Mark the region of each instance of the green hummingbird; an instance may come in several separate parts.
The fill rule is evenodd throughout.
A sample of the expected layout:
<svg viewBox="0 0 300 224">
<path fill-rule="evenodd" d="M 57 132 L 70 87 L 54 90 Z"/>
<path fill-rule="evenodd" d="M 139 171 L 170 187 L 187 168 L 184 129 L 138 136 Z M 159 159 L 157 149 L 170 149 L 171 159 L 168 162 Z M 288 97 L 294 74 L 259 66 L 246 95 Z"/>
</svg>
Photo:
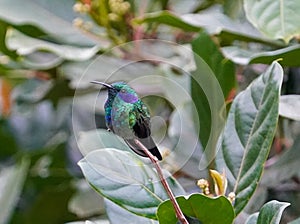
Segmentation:
<svg viewBox="0 0 300 224">
<path fill-rule="evenodd" d="M 107 100 L 104 104 L 106 125 L 109 130 L 121 137 L 122 137 L 129 147 L 136 153 L 141 156 L 147 157 L 143 150 L 139 148 L 136 144 L 134 140 L 136 139 L 140 141 L 158 160 L 162 160 L 162 157 L 158 149 L 151 136 L 150 123 L 150 115 L 147 107 L 132 88 L 124 82 L 117 82 L 109 84 L 103 82 L 95 81 L 90 82 L 92 83 L 102 85 L 108 88 L 108 96 Z"/>
</svg>

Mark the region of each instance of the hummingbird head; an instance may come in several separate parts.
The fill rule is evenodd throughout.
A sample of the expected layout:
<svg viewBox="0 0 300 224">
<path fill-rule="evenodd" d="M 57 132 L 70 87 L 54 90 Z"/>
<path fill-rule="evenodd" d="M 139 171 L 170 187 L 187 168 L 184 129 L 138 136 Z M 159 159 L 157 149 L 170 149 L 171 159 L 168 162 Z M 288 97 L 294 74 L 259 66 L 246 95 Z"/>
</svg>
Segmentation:
<svg viewBox="0 0 300 224">
<path fill-rule="evenodd" d="M 107 87 L 108 91 L 108 97 L 109 99 L 113 99 L 116 97 L 118 97 L 127 103 L 134 103 L 138 101 L 139 99 L 137 93 L 128 85 L 124 82 L 117 82 L 110 84 L 109 84 L 102 82 L 96 81 L 92 81 L 91 83 L 103 85 L 103 86 Z"/>
</svg>

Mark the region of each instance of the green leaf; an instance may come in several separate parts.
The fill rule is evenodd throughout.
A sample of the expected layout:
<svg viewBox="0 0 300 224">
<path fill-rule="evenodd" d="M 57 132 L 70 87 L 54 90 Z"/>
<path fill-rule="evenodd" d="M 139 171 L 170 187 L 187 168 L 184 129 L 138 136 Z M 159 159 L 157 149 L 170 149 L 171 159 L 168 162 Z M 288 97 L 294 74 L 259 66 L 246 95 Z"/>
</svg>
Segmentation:
<svg viewBox="0 0 300 224">
<path fill-rule="evenodd" d="M 282 116 L 293 120 L 300 121 L 300 109 L 299 111 L 300 105 L 300 95 L 282 95 L 284 96 L 280 96 L 279 113 Z"/>
<path fill-rule="evenodd" d="M 231 224 L 235 216 L 233 208 L 230 202 L 226 197 L 222 196 L 215 198 L 208 197 L 204 195 L 200 194 L 193 194 L 186 199 L 186 198 L 182 196 L 176 198 L 177 202 L 185 216 L 192 217 L 194 221 L 196 219 L 201 222 L 196 223 L 207 224 Z M 178 223 L 173 207 L 169 199 L 159 206 L 157 214 L 160 224 L 174 224 Z"/>
<path fill-rule="evenodd" d="M 9 25 L 4 22 L 0 20 L 0 52 L 4 53 L 5 54 L 10 57 L 14 58 L 18 58 L 16 57 L 18 56 L 15 51 L 11 50 L 8 47 L 7 49 L 6 41 L 6 37 L 8 26 Z"/>
<path fill-rule="evenodd" d="M 125 209 L 135 214 L 156 220 L 156 210 L 159 204 L 168 198 L 168 197 L 158 178 L 156 172 L 150 167 L 145 165 L 135 154 L 110 148 L 93 151 L 78 163 L 81 168 L 84 175 L 93 188 L 102 195 Z M 167 180 L 175 195 L 181 195 L 185 193 L 181 186 L 171 177 L 169 177 Z M 165 176 L 171 176 L 166 172 L 165 172 Z"/>
<path fill-rule="evenodd" d="M 210 34 L 214 35 L 219 34 L 220 36 L 232 41 L 236 39 L 248 42 L 255 42 L 278 46 L 282 46 L 282 43 L 262 37 L 260 33 L 248 23 L 242 23 L 235 21 L 224 15 L 220 7 L 213 7 L 211 9 L 204 11 L 200 14 L 186 14 L 179 16 L 173 14 L 168 11 L 163 11 L 145 14 L 142 18 L 137 18 L 132 21 L 139 24 L 144 23 L 152 23 L 154 22 L 167 25 L 181 29 L 188 32 L 198 32 L 204 29 Z"/>
<path fill-rule="evenodd" d="M 130 212 L 109 200 L 105 199 L 105 206 L 107 215 L 111 224 L 129 223 L 136 224 L 142 223 L 143 224 L 158 224 L 158 221 L 145 217 L 140 216 Z"/>
<path fill-rule="evenodd" d="M 228 0 L 224 2 L 224 7 L 223 5 L 224 11 L 224 13 L 230 17 L 231 18 L 236 19 L 241 17 L 244 16 L 243 13 L 243 1 L 241 0 Z"/>
<path fill-rule="evenodd" d="M 201 57 L 208 65 L 211 69 L 215 75 L 222 89 L 225 98 L 226 100 L 230 93 L 236 85 L 235 72 L 235 67 L 233 63 L 225 58 L 220 51 L 218 46 L 216 44 L 207 33 L 201 32 L 197 38 L 192 42 L 192 47 L 193 51 Z"/>
<path fill-rule="evenodd" d="M 93 47 L 74 47 L 76 46 L 58 44 L 35 38 L 27 36 L 16 30 L 11 29 L 7 38 L 6 42 L 9 49 L 15 50 L 18 55 L 24 56 L 32 54 L 35 52 L 45 51 L 50 52 L 66 60 L 70 60 L 79 61 L 88 60 L 96 54 L 100 48 L 100 46 L 96 45 Z"/>
<path fill-rule="evenodd" d="M 23 185 L 26 178 L 30 162 L 27 158 L 21 158 L 23 159 L 19 163 L 12 166 L 1 169 L 0 176 L 0 202 L 1 206 L 0 213 L 0 223 L 9 223 L 10 218 L 13 211 L 19 199 L 20 195 L 22 191 Z"/>
<path fill-rule="evenodd" d="M 132 21 L 139 24 L 144 23 L 154 23 L 152 22 L 160 23 L 168 25 L 185 30 L 185 31 L 196 32 L 200 31 L 202 29 L 201 28 L 190 24 L 190 23 L 185 22 L 177 16 L 172 13 L 168 11 L 163 11 L 159 12 L 155 12 L 146 14 L 145 16 L 141 18 L 137 18 Z"/>
<path fill-rule="evenodd" d="M 279 63 L 284 66 L 300 66 L 300 61 L 296 59 L 300 57 L 300 45 L 298 44 L 296 45 L 295 45 L 284 48 L 278 50 L 262 52 L 259 53 L 240 48 L 235 46 L 223 47 L 222 50 L 226 57 L 238 64 L 242 64 L 243 65 L 260 63 L 265 64 L 270 64 L 275 60 L 276 60 L 280 59 Z"/>
<path fill-rule="evenodd" d="M 230 18 L 223 13 L 223 8 L 216 6 L 197 14 L 186 14 L 181 16 L 181 19 L 187 23 L 203 28 L 211 35 L 219 35 L 222 39 L 233 42 L 235 40 L 239 40 L 247 42 L 254 42 L 263 43 L 269 45 L 282 46 L 283 44 L 278 41 L 271 40 L 262 36 L 257 29 L 254 28 L 249 22 L 243 21 L 234 20 Z"/>
<path fill-rule="evenodd" d="M 38 152 L 31 152 L 31 164 L 30 171 L 26 180 L 19 205 L 25 209 L 19 209 L 14 214 L 11 223 L 21 223 L 25 224 L 40 223 L 48 224 L 59 223 L 63 223 L 70 220 L 75 220 L 76 216 L 68 212 L 68 203 L 71 197 L 75 193 L 74 184 L 74 178 L 70 174 L 70 157 L 66 158 L 67 150 L 65 143 L 58 146 L 40 149 Z"/>
<path fill-rule="evenodd" d="M 274 62 L 262 75 L 252 82 L 248 88 L 240 93 L 234 100 L 230 109 L 227 121 L 221 141 L 221 148 L 217 163 L 219 171 L 226 168 L 226 174 L 229 180 L 229 186 L 233 186 L 232 190 L 236 193 L 236 198 L 234 206 L 237 215 L 245 207 L 256 188 L 262 173 L 264 163 L 268 155 L 269 151 L 274 135 L 278 118 L 278 107 L 280 91 L 283 75 L 282 67 L 276 62 Z"/>
<path fill-rule="evenodd" d="M 224 102 L 236 85 L 234 64 L 230 61 L 224 58 L 216 45 L 212 40 L 209 35 L 203 32 L 192 42 L 192 48 L 194 53 L 200 56 L 206 63 L 214 74 L 211 75 L 215 76 L 218 82 L 218 88 L 221 88 L 222 94 L 214 97 L 215 98 L 219 98 L 219 100 Z M 211 107 L 210 103 L 207 98 L 207 92 L 200 88 L 199 87 L 195 79 L 192 79 L 192 97 L 198 112 L 200 121 L 200 128 L 199 137 L 201 142 L 204 147 L 206 146 L 212 131 L 211 124 L 212 126 Z M 203 76 L 203 73 L 196 60 L 197 70 L 195 73 L 195 75 Z M 216 135 L 219 133 L 215 133 Z"/>
<path fill-rule="evenodd" d="M 249 21 L 256 27 L 265 35 L 270 38 L 275 39 L 283 39 L 287 43 L 296 35 L 300 34 L 300 25 L 298 21 L 300 21 L 300 13 L 299 15 L 300 7 L 300 2 L 298 1 L 267 0 L 260 0 L 262 1 L 254 0 L 244 0 L 244 7 L 246 15 Z"/>
<path fill-rule="evenodd" d="M 279 224 L 281 219 L 282 213 L 285 208 L 291 204 L 289 203 L 283 202 L 279 202 L 275 200 L 273 200 L 267 203 L 260 209 L 257 221 L 257 224 L 266 224 L 264 223 L 273 224 Z"/>
<path fill-rule="evenodd" d="M 15 137 L 15 133 L 12 131 L 8 120 L 1 118 L 0 119 L 0 138 L 1 146 L 0 155 L 0 159 L 5 159 L 8 157 L 12 156 L 17 152 L 18 148 L 17 143 Z"/>
<path fill-rule="evenodd" d="M 79 135 L 78 144 L 80 151 L 84 156 L 93 151 L 97 149 L 108 148 L 115 148 L 117 149 L 131 151 L 121 138 L 111 132 L 110 132 L 105 129 L 95 129 L 97 130 L 92 130 L 84 132 L 81 132 Z"/>
</svg>

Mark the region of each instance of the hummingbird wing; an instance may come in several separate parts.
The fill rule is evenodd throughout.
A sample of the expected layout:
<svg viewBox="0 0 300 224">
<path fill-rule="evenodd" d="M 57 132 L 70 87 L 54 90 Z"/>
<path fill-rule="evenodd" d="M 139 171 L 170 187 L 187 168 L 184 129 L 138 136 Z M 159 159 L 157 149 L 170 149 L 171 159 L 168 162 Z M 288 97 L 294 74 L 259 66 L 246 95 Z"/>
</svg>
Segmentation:
<svg viewBox="0 0 300 224">
<path fill-rule="evenodd" d="M 144 105 L 140 105 L 140 107 L 137 107 L 130 111 L 130 115 L 135 118 L 134 121 L 135 121 L 132 127 L 134 134 L 141 143 L 155 156 L 160 160 L 162 160 L 162 157 L 158 149 L 151 136 L 150 121 L 150 117 L 147 109 Z M 135 143 L 134 139 L 125 139 L 125 141 L 133 151 L 142 156 L 148 157 L 147 156 Z"/>
</svg>

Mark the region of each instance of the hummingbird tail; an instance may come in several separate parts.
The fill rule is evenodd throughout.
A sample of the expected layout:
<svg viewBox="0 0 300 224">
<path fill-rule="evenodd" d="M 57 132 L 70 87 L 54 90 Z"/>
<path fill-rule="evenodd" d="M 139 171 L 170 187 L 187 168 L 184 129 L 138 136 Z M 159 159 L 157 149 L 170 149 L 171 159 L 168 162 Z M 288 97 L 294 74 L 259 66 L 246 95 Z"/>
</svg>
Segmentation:
<svg viewBox="0 0 300 224">
<path fill-rule="evenodd" d="M 143 139 L 138 139 L 151 153 L 153 155 L 159 160 L 162 160 L 162 157 L 159 151 L 152 138 L 150 137 Z M 147 156 L 143 150 L 135 143 L 134 139 L 124 139 L 124 140 L 131 149 L 137 154 L 144 157 L 148 157 Z"/>
<path fill-rule="evenodd" d="M 157 159 L 161 161 L 162 159 L 162 157 L 157 147 L 156 146 L 153 148 L 148 150 L 152 153 L 151 154 L 157 157 Z"/>
</svg>

